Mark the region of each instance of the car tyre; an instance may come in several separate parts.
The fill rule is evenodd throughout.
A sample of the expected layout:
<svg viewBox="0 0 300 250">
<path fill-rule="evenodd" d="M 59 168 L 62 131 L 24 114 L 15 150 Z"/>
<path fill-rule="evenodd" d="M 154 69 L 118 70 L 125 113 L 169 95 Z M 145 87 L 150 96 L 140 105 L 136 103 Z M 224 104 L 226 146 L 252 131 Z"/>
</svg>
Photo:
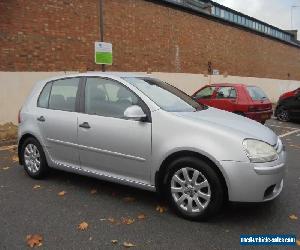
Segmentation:
<svg viewBox="0 0 300 250">
<path fill-rule="evenodd" d="M 277 111 L 276 114 L 278 120 L 281 121 L 286 122 L 290 121 L 290 116 L 288 111 L 284 106 L 280 106 Z"/>
<path fill-rule="evenodd" d="M 171 208 L 180 216 L 186 219 L 199 221 L 203 221 L 216 214 L 221 208 L 224 202 L 225 193 L 222 183 L 218 175 L 210 164 L 200 159 L 193 157 L 184 157 L 175 160 L 169 165 L 166 177 L 165 186 L 166 195 Z"/>
<path fill-rule="evenodd" d="M 22 145 L 21 150 L 21 154 L 22 160 L 24 167 L 25 170 L 29 176 L 35 179 L 41 179 L 45 177 L 48 174 L 49 170 L 46 159 L 43 149 L 41 145 L 35 138 L 31 137 L 30 137 L 26 139 Z"/>
</svg>

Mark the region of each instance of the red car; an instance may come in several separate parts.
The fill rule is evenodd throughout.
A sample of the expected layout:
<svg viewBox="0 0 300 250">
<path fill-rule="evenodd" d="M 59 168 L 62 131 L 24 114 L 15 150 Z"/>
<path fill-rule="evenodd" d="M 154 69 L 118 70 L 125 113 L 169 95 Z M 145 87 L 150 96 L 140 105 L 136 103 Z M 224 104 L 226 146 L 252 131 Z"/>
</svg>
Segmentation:
<svg viewBox="0 0 300 250">
<path fill-rule="evenodd" d="M 250 86 L 243 84 L 211 84 L 203 87 L 192 95 L 192 98 L 198 102 L 209 106 L 228 111 L 244 116 L 262 123 L 264 124 L 266 120 L 270 119 L 273 113 L 272 106 L 270 101 L 265 94 L 259 87 L 255 86 Z"/>
</svg>

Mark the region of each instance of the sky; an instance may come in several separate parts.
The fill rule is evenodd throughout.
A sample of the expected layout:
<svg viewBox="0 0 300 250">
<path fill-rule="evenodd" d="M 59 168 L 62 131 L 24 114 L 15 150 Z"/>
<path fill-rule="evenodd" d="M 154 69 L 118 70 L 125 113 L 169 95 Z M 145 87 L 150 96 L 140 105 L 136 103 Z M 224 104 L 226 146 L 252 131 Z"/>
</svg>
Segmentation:
<svg viewBox="0 0 300 250">
<path fill-rule="evenodd" d="M 299 6 L 299 7 L 293 9 L 292 14 L 293 12 L 293 29 L 298 29 L 298 40 L 300 39 L 300 0 L 213 0 L 216 2 L 243 13 L 263 21 L 267 23 L 282 29 L 291 29 L 291 6 Z"/>
</svg>

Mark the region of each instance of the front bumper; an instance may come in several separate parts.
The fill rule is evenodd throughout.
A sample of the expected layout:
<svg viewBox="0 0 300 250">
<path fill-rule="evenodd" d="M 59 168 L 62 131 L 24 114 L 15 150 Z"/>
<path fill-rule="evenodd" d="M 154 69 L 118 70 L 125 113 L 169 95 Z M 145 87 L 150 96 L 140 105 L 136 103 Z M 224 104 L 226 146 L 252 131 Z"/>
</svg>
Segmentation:
<svg viewBox="0 0 300 250">
<path fill-rule="evenodd" d="M 246 202 L 261 202 L 271 200 L 275 198 L 279 195 L 282 190 L 283 186 L 283 179 L 285 172 L 286 166 L 285 168 L 286 155 L 285 151 L 282 151 L 279 156 L 279 159 L 273 162 L 261 163 L 240 162 L 228 161 L 222 161 L 221 163 L 223 168 L 228 190 L 229 201 Z"/>
<path fill-rule="evenodd" d="M 245 116 L 251 119 L 259 122 L 263 122 L 271 118 L 273 114 L 273 111 L 272 110 L 269 110 L 265 111 L 251 112 L 247 112 L 246 111 Z"/>
</svg>

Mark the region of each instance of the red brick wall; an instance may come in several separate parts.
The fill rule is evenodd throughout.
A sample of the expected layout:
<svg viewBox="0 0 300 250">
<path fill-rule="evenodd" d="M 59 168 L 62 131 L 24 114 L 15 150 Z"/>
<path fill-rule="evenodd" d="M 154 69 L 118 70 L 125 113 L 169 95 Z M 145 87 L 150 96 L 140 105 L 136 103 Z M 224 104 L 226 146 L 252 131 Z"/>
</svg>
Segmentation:
<svg viewBox="0 0 300 250">
<path fill-rule="evenodd" d="M 212 21 L 202 17 L 143 0 L 104 0 L 105 22 L 105 41 L 113 43 L 114 62 L 113 66 L 107 66 L 107 70 L 122 71 L 147 71 L 201 73 L 207 72 L 207 64 L 210 60 L 214 68 L 219 69 L 221 73 L 235 75 L 300 80 L 300 49 L 227 25 Z M 99 39 L 98 0 L 44 0 L 42 6 L 40 1 L 26 0 L 0 0 L 0 49 L 1 71 L 51 71 L 87 69 L 92 70 L 101 68 L 94 64 L 94 42 Z"/>
</svg>

